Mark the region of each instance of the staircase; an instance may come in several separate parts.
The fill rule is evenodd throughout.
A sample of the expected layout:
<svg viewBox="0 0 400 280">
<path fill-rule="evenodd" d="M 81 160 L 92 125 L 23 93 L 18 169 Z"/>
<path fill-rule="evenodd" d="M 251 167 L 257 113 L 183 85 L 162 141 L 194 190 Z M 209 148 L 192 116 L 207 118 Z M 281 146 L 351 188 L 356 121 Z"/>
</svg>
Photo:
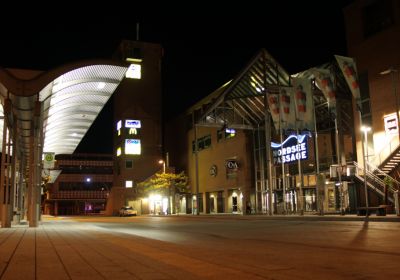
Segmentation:
<svg viewBox="0 0 400 280">
<path fill-rule="evenodd" d="M 387 174 L 393 174 L 393 173 L 397 168 L 400 162 L 400 146 L 399 146 L 379 165 L 379 169 L 380 169 Z"/>
<path fill-rule="evenodd" d="M 393 187 L 389 187 L 387 191 L 388 191 L 388 201 L 394 204 L 393 196 L 398 187 L 394 187 L 400 185 L 400 182 L 399 182 L 390 176 L 385 172 L 376 167 L 371 164 L 367 164 L 367 169 L 366 171 L 356 162 L 352 162 L 356 168 L 355 176 L 359 181 L 364 183 L 365 179 L 368 187 L 380 196 L 384 197 L 385 193 L 385 185 L 384 181 L 386 177 L 393 181 Z"/>
</svg>

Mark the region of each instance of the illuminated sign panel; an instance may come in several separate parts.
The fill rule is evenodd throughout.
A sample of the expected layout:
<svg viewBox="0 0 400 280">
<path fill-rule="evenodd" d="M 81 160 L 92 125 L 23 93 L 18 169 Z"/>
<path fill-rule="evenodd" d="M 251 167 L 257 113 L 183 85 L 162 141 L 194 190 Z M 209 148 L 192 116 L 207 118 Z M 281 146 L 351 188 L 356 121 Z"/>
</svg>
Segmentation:
<svg viewBox="0 0 400 280">
<path fill-rule="evenodd" d="M 127 134 L 132 135 L 137 135 L 137 129 L 135 128 L 130 128 L 129 131 L 129 133 Z"/>
<path fill-rule="evenodd" d="M 116 131 L 117 129 L 117 131 L 121 129 L 122 125 L 122 121 L 120 119 L 117 123 Z"/>
<path fill-rule="evenodd" d="M 126 78 L 139 79 L 141 79 L 141 65 L 139 64 L 132 63 L 129 67 L 125 75 Z"/>
<path fill-rule="evenodd" d="M 126 139 L 125 142 L 125 154 L 140 155 L 141 153 L 141 144 L 139 139 Z"/>
<path fill-rule="evenodd" d="M 390 115 L 384 116 L 384 120 L 385 130 L 387 134 L 398 134 L 398 123 L 397 116 L 396 114 L 392 114 Z"/>
<path fill-rule="evenodd" d="M 125 127 L 128 128 L 141 128 L 141 121 L 139 120 L 125 120 Z"/>
<path fill-rule="evenodd" d="M 290 163 L 295 162 L 299 160 L 304 160 L 308 159 L 308 154 L 307 135 L 290 135 L 284 142 L 280 144 L 271 142 L 272 152 L 273 152 L 274 164 L 286 163 Z"/>
</svg>

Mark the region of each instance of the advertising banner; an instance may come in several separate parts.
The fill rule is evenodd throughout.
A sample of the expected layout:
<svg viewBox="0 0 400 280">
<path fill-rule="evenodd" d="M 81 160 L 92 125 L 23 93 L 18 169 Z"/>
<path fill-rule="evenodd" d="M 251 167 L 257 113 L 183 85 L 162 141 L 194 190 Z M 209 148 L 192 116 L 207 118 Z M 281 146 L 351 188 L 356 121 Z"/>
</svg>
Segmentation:
<svg viewBox="0 0 400 280">
<path fill-rule="evenodd" d="M 333 76 L 328 69 L 325 69 L 315 68 L 312 70 L 318 87 L 322 92 L 327 100 L 329 109 L 336 109 L 336 92 L 334 86 L 333 80 Z"/>
<path fill-rule="evenodd" d="M 314 124 L 313 99 L 311 86 L 311 82 L 309 79 L 297 78 L 293 78 L 294 96 L 295 108 L 296 118 L 298 121 L 298 129 L 306 129 L 311 131 L 314 130 Z"/>
<path fill-rule="evenodd" d="M 354 59 L 350 57 L 346 57 L 337 55 L 335 55 L 335 57 L 342 72 L 351 91 L 353 96 L 359 106 L 360 98 L 360 91 L 357 72 L 356 65 Z"/>
<path fill-rule="evenodd" d="M 296 118 L 295 114 L 294 93 L 293 88 L 286 87 L 288 88 L 281 88 L 280 91 L 280 108 L 281 124 L 281 128 L 284 129 L 296 129 Z"/>
<path fill-rule="evenodd" d="M 273 121 L 274 125 L 276 130 L 279 130 L 280 126 L 279 127 L 280 118 L 280 114 L 279 95 L 277 94 L 268 94 L 268 102 L 269 108 Z"/>
</svg>

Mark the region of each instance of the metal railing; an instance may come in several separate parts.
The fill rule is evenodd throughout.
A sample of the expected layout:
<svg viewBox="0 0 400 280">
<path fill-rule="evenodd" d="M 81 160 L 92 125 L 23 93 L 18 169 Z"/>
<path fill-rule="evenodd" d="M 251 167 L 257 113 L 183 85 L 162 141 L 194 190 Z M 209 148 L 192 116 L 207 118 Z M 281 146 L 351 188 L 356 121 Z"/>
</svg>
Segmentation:
<svg viewBox="0 0 400 280">
<path fill-rule="evenodd" d="M 387 141 L 381 150 L 377 152 L 376 153 L 372 161 L 375 166 L 380 166 L 395 150 L 399 148 L 399 141 L 398 137 L 393 137 L 388 141 Z"/>
<path fill-rule="evenodd" d="M 364 170 L 364 168 L 360 166 L 359 166 L 357 162 L 353 162 L 353 163 L 356 168 L 356 172 L 355 176 L 361 181 L 364 182 L 365 179 L 367 182 L 367 186 L 383 197 L 384 195 L 385 197 L 385 183 L 384 179 L 380 178 L 377 174 L 367 168 L 367 170 Z M 395 189 L 396 188 L 388 188 L 388 192 L 390 192 L 393 196 Z M 393 199 L 392 197 L 388 197 L 388 198 L 393 204 Z M 392 178 L 385 173 L 381 171 L 386 177 L 388 177 Z M 378 170 L 380 169 L 375 168 Z"/>
<path fill-rule="evenodd" d="M 383 171 L 373 164 L 369 162 L 367 162 L 367 169 L 374 174 L 378 176 L 382 176 L 385 179 L 382 179 L 384 183 L 386 178 L 391 181 L 393 182 L 393 186 L 390 186 L 389 191 L 393 192 L 398 190 L 399 186 L 400 186 L 400 182 Z"/>
</svg>

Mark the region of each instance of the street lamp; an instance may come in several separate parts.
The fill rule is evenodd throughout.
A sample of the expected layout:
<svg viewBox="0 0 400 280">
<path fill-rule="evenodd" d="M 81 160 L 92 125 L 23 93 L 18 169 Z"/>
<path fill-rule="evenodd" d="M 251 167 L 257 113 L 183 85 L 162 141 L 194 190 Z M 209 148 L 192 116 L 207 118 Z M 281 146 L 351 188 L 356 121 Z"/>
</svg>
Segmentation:
<svg viewBox="0 0 400 280">
<path fill-rule="evenodd" d="M 364 189 L 365 193 L 366 209 L 366 217 L 370 216 L 369 215 L 368 207 L 369 207 L 368 201 L 367 182 L 367 170 L 368 150 L 368 140 L 367 135 L 368 137 L 368 132 L 371 131 L 371 127 L 366 126 L 362 126 L 361 129 L 362 132 L 364 132 L 364 140 L 365 144 L 362 144 L 363 161 L 364 171 Z M 365 145 L 365 149 L 364 147 Z"/>
<path fill-rule="evenodd" d="M 397 88 L 395 78 L 395 73 L 399 72 L 398 71 L 398 70 L 392 67 L 388 68 L 388 69 L 381 72 L 379 73 L 382 75 L 384 75 L 391 74 L 392 86 L 395 99 L 396 112 L 397 120 L 397 126 L 399 137 L 399 144 L 400 142 L 400 129 L 399 125 L 400 119 L 399 106 L 397 92 Z"/>
<path fill-rule="evenodd" d="M 163 165 L 163 172 L 165 175 L 166 171 L 166 164 L 164 160 L 159 160 L 158 163 Z"/>
</svg>

